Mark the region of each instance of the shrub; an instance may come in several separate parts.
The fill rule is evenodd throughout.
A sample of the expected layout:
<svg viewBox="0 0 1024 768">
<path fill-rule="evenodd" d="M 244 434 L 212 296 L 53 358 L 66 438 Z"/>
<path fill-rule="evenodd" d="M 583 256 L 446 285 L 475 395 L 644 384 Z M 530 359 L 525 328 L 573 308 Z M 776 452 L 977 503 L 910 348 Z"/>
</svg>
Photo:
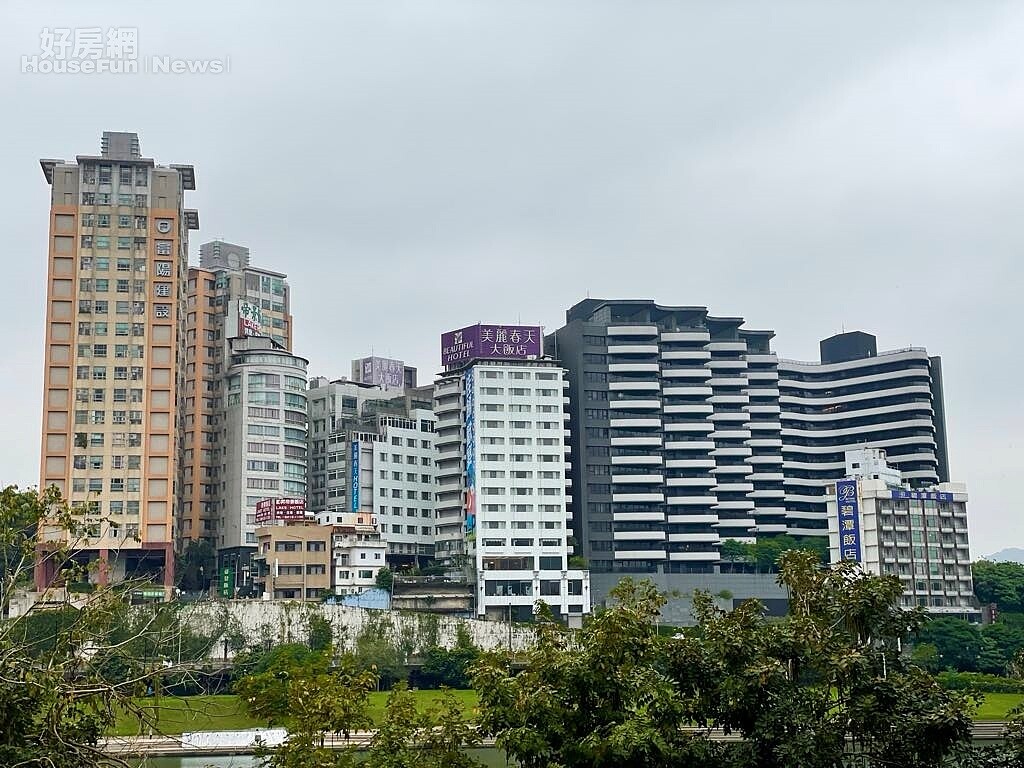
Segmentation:
<svg viewBox="0 0 1024 768">
<path fill-rule="evenodd" d="M 1024 693 L 1024 680 L 1017 679 L 988 674 L 969 672 L 954 672 L 949 671 L 939 673 L 936 677 L 941 685 L 948 690 L 967 690 L 982 693 Z"/>
</svg>

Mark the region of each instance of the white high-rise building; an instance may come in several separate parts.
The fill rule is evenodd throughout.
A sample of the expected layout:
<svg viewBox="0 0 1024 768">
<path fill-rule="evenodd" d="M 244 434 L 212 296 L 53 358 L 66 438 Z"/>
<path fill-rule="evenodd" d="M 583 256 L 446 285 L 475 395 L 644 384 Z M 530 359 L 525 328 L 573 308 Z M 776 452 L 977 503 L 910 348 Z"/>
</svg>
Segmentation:
<svg viewBox="0 0 1024 768">
<path fill-rule="evenodd" d="M 967 489 L 963 483 L 941 483 L 928 488 L 913 488 L 903 483 L 899 471 L 887 464 L 885 453 L 877 448 L 845 452 L 848 477 L 830 485 L 827 495 L 828 520 L 831 561 L 854 560 L 871 573 L 898 576 L 905 588 L 901 601 L 904 606 L 923 606 L 929 613 L 958 616 L 974 620 L 980 617 L 973 590 L 967 519 Z"/>
<path fill-rule="evenodd" d="M 568 502 L 567 382 L 564 370 L 556 361 L 542 357 L 539 327 L 477 325 L 442 336 L 442 361 L 446 369 L 435 384 L 437 467 L 437 558 L 453 565 L 463 565 L 476 581 L 476 615 L 489 618 L 529 618 L 537 601 L 542 599 L 558 615 L 574 623 L 590 610 L 589 571 L 568 566 L 572 550 Z"/>
<path fill-rule="evenodd" d="M 232 569 L 239 594 L 248 594 L 254 573 L 249 561 L 257 549 L 257 504 L 263 499 L 282 498 L 306 499 L 307 488 L 306 411 L 307 360 L 292 354 L 267 337 L 239 337 L 228 340 L 225 385 L 224 423 L 219 435 L 222 461 L 219 474 L 221 482 L 212 489 L 216 500 L 218 567 Z"/>
</svg>

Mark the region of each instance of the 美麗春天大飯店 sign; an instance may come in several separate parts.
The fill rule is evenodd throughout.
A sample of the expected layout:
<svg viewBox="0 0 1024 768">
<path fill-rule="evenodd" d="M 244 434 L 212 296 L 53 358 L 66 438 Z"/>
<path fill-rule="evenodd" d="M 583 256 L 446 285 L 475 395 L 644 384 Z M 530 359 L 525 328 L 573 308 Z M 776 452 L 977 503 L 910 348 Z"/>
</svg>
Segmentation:
<svg viewBox="0 0 1024 768">
<path fill-rule="evenodd" d="M 441 364 L 446 369 L 456 368 L 475 360 L 522 360 L 539 358 L 542 354 L 543 344 L 540 326 L 478 324 L 443 334 L 441 338 Z"/>
</svg>

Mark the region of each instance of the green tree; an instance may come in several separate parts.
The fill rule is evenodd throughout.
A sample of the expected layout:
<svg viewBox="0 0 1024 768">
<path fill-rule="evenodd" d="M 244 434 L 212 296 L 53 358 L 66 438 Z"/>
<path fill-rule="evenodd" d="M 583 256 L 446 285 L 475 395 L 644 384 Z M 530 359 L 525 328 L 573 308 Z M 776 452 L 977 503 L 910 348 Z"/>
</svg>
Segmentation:
<svg viewBox="0 0 1024 768">
<path fill-rule="evenodd" d="M 938 649 L 934 644 L 928 643 L 919 643 L 913 647 L 911 654 L 911 660 L 914 664 L 931 673 L 938 672 L 941 668 L 941 659 Z"/>
<path fill-rule="evenodd" d="M 972 565 L 975 594 L 982 604 L 995 603 L 1002 612 L 1024 612 L 1024 564 L 1012 562 L 996 562 L 981 560 Z"/>
<path fill-rule="evenodd" d="M 980 632 L 978 628 L 964 620 L 952 617 L 931 618 L 924 623 L 918 634 L 919 641 L 935 646 L 939 654 L 940 668 L 961 671 L 977 671 L 977 661 L 982 649 Z"/>
<path fill-rule="evenodd" d="M 554 765 L 575 768 L 631 765 L 722 768 L 836 768 L 861 753 L 871 765 L 932 768 L 970 745 L 971 700 L 959 694 L 943 690 L 929 673 L 911 664 L 900 649 L 925 618 L 922 611 L 899 608 L 902 587 L 897 578 L 870 576 L 849 563 L 822 570 L 817 552 L 789 550 L 779 558 L 779 579 L 790 595 L 791 614 L 781 620 L 769 620 L 760 604 L 750 600 L 731 611 L 720 610 L 706 592 L 693 597 L 697 628 L 660 637 L 653 626 L 665 599 L 648 583 L 623 582 L 616 590 L 616 603 L 575 634 L 544 618 L 537 624 L 537 646 L 518 658 L 506 653 L 486 653 L 474 668 L 474 683 L 479 693 L 480 728 L 526 768 Z M 712 742 L 706 730 L 686 733 L 684 724 L 720 729 L 743 736 L 742 742 Z M 517 675 L 513 661 L 526 666 Z"/>
<path fill-rule="evenodd" d="M 480 739 L 473 724 L 465 721 L 459 701 L 446 689 L 427 711 L 419 711 L 415 699 L 404 683 L 398 683 L 389 695 L 384 716 L 372 740 L 365 765 L 369 768 L 478 768 L 482 763 L 466 754 L 466 749 L 478 746 Z"/>
<path fill-rule="evenodd" d="M 375 584 L 377 588 L 384 590 L 390 593 L 393 589 L 394 581 L 394 574 L 389 568 L 385 567 L 379 570 L 375 578 Z"/>
<path fill-rule="evenodd" d="M 23 491 L 14 486 L 8 486 L 0 492 L 0 603 L 6 608 L 15 589 L 28 584 L 34 555 L 33 549 L 42 503 L 48 501 L 32 490 Z"/>
<path fill-rule="evenodd" d="M 310 649 L 314 651 L 326 651 L 333 645 L 333 630 L 331 622 L 327 619 L 319 614 L 314 613 L 309 616 L 308 622 L 309 642 Z"/>
<path fill-rule="evenodd" d="M 288 729 L 289 739 L 273 751 L 261 750 L 259 754 L 262 764 L 268 768 L 348 768 L 357 762 L 355 750 L 351 749 L 333 749 L 328 740 L 331 734 L 339 733 L 346 737 L 356 731 L 369 729 L 371 722 L 368 712 L 368 695 L 375 685 L 375 678 L 370 674 L 359 671 L 348 657 L 343 657 L 333 669 L 314 663 L 277 673 L 268 672 L 259 677 L 278 675 L 283 687 L 268 686 L 264 692 L 262 682 L 247 678 L 240 683 L 246 703 L 252 713 L 274 712 L 280 724 Z"/>
<path fill-rule="evenodd" d="M 498 747 L 525 768 L 545 768 L 556 765 L 566 768 L 596 768 L 600 766 L 679 766 L 706 761 L 723 746 L 680 730 L 692 713 L 674 681 L 664 674 L 666 639 L 658 636 L 653 623 L 665 601 L 649 582 L 624 581 L 612 591 L 614 607 L 599 613 L 575 634 L 562 627 L 543 606 L 536 625 L 536 644 L 519 659 L 507 652 L 486 652 L 474 667 L 473 680 L 479 696 L 479 724 L 482 734 L 494 736 Z M 515 660 L 526 666 L 518 675 L 511 666 Z"/>
<path fill-rule="evenodd" d="M 733 748 L 735 764 L 772 768 L 796 767 L 827 768 L 843 764 L 852 749 L 863 754 L 869 764 L 923 768 L 937 765 L 970 741 L 970 700 L 942 689 L 930 674 L 909 663 L 899 649 L 924 618 L 922 611 L 899 608 L 902 586 L 896 577 L 872 577 L 848 562 L 823 570 L 815 552 L 793 550 L 781 555 L 779 581 L 790 594 L 790 614 L 781 621 L 768 622 L 757 602 L 748 601 L 732 612 L 721 611 L 708 595 L 697 595 L 693 606 L 700 628 L 672 642 L 669 670 L 692 702 L 692 719 L 741 733 L 745 741 Z"/>
<path fill-rule="evenodd" d="M 307 646 L 300 644 L 287 644 L 277 647 L 266 653 L 253 665 L 252 673 L 241 678 L 235 685 L 235 692 L 253 718 L 266 721 L 270 726 L 287 725 L 294 717 L 293 687 L 296 681 L 310 681 L 328 673 L 330 666 L 330 659 L 323 653 L 311 651 Z"/>
<path fill-rule="evenodd" d="M 216 552 L 212 544 L 203 539 L 190 541 L 183 551 L 176 557 L 175 572 L 178 587 L 184 592 L 207 592 L 216 576 Z"/>
<path fill-rule="evenodd" d="M 422 665 L 419 672 L 419 684 L 427 688 L 435 688 L 446 687 L 458 689 L 466 689 L 471 688 L 470 667 L 480 655 L 480 651 L 471 645 L 467 647 L 457 647 L 450 649 L 436 647 L 428 649 L 424 656 Z"/>
<path fill-rule="evenodd" d="M 751 558 L 750 545 L 731 539 L 727 539 L 722 542 L 720 549 L 720 556 L 723 561 L 734 562 L 748 562 Z"/>
<path fill-rule="evenodd" d="M 82 524 L 82 510 L 72 509 L 55 487 L 38 492 L 9 487 L 0 492 L 0 571 L 0 615 L 8 618 L 0 623 L 0 766 L 47 766 L 51 768 L 89 768 L 113 762 L 97 750 L 98 740 L 113 724 L 116 711 L 127 711 L 145 722 L 152 717 L 137 705 L 133 696 L 153 680 L 151 670 L 141 669 L 135 675 L 127 666 L 114 673 L 112 660 L 125 646 L 149 643 L 155 630 L 150 623 L 137 623 L 132 632 L 121 626 L 126 613 L 127 593 L 138 584 L 128 583 L 114 587 L 100 586 L 73 595 L 61 586 L 87 582 L 92 571 L 75 560 L 74 553 L 88 539 L 90 531 Z M 55 576 L 54 587 L 24 615 L 9 617 L 15 589 L 30 582 L 35 559 Z M 176 638 L 163 634 L 164 644 Z M 119 632 L 124 641 L 114 639 Z"/>
</svg>

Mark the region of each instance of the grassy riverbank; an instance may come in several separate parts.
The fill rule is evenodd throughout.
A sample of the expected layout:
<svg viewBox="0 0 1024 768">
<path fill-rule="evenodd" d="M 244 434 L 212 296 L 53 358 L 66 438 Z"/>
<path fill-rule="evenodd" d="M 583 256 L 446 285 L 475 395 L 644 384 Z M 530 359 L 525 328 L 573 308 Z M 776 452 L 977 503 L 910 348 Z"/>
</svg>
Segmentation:
<svg viewBox="0 0 1024 768">
<path fill-rule="evenodd" d="M 256 721 L 247 715 L 238 697 L 233 695 L 220 696 L 162 697 L 158 700 L 147 700 L 145 705 L 158 720 L 153 731 L 173 736 L 188 731 L 238 730 L 266 726 L 265 722 Z M 1010 710 L 1024 703 L 1024 694 L 987 694 L 976 715 L 977 720 L 1003 720 Z M 112 735 L 136 735 L 141 732 L 138 721 L 126 714 L 120 715 Z M 379 723 L 383 716 L 388 693 L 370 693 L 370 714 L 375 724 Z M 475 690 L 453 691 L 461 703 L 466 717 L 471 717 L 477 698 Z M 429 708 L 439 695 L 439 691 L 419 690 L 413 692 L 420 710 Z"/>
<path fill-rule="evenodd" d="M 174 697 L 166 696 L 155 699 L 147 699 L 144 705 L 157 720 L 153 732 L 171 735 L 192 731 L 239 730 L 267 726 L 266 722 L 257 721 L 248 716 L 241 701 L 234 695 Z M 138 720 L 127 713 L 119 714 L 112 736 L 139 735 L 140 727 Z M 388 693 L 370 693 L 369 710 L 374 723 L 379 723 L 383 716 Z M 453 691 L 461 704 L 466 717 L 470 717 L 477 698 L 475 690 Z M 420 710 L 428 709 L 439 695 L 439 691 L 419 690 L 413 692 Z"/>
</svg>

